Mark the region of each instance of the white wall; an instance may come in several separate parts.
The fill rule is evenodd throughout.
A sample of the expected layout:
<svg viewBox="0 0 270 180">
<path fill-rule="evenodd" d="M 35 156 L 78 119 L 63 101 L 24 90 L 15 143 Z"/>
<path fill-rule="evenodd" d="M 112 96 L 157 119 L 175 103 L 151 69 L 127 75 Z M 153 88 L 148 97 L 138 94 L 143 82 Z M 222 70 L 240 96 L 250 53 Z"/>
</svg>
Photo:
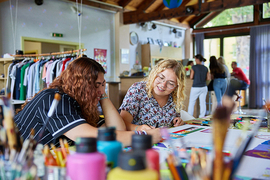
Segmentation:
<svg viewBox="0 0 270 180">
<path fill-rule="evenodd" d="M 138 52 L 140 60 L 141 60 L 141 46 L 142 44 L 146 44 L 148 42 L 147 39 L 148 37 L 153 38 L 154 41 L 158 39 L 161 39 L 163 42 L 164 43 L 165 41 L 170 42 L 176 42 L 178 47 L 180 45 L 183 51 L 183 60 L 185 57 L 185 47 L 184 43 L 185 37 L 185 30 L 181 29 L 177 29 L 177 30 L 182 32 L 182 37 L 178 38 L 176 38 L 174 33 L 171 33 L 171 27 L 156 24 L 157 28 L 156 29 L 148 30 L 147 28 L 143 28 L 138 25 L 140 24 L 131 24 L 130 27 L 130 32 L 134 31 L 135 32 L 138 34 L 139 38 L 139 43 L 136 45 L 130 45 L 130 68 L 132 68 L 135 63 L 136 57 L 136 52 Z"/>
<path fill-rule="evenodd" d="M 17 30 L 15 42 L 15 49 L 21 49 L 21 36 L 29 37 L 65 41 L 74 42 L 79 43 L 78 26 L 77 15 L 72 11 L 70 7 L 73 3 L 56 0 L 44 0 L 43 5 L 39 6 L 35 5 L 34 0 L 19 0 L 18 3 Z M 88 56 L 93 58 L 95 48 L 107 49 L 107 56 L 108 62 L 107 66 L 111 67 L 107 72 L 106 79 L 111 79 L 114 74 L 114 63 L 115 59 L 114 44 L 114 14 L 107 12 L 91 8 L 88 6 L 83 6 L 82 25 L 82 38 L 81 42 L 84 43 L 84 48 L 87 49 L 86 53 Z M 0 52 L 1 56 L 5 53 L 15 54 L 13 43 L 10 9 L 9 1 L 0 3 Z M 50 37 L 52 32 L 65 34 L 63 38 Z M 13 15 L 13 19 L 15 19 L 15 5 L 16 1 L 11 1 L 13 5 L 12 11 Z"/>
</svg>

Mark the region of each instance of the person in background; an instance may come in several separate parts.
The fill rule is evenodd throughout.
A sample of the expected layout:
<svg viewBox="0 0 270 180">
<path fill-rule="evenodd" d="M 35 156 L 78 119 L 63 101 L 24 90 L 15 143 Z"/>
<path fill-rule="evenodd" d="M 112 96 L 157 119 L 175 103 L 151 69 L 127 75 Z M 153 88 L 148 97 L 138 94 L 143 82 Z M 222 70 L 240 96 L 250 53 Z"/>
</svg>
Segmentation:
<svg viewBox="0 0 270 180">
<path fill-rule="evenodd" d="M 218 62 L 223 65 L 223 66 L 225 69 L 226 78 L 227 82 L 227 87 L 229 85 L 231 76 L 227 65 L 226 66 L 225 61 L 223 57 L 221 55 L 218 59 Z"/>
<path fill-rule="evenodd" d="M 200 118 L 205 116 L 206 112 L 206 97 L 208 90 L 206 83 L 207 80 L 210 80 L 210 75 L 208 71 L 208 68 L 201 64 L 206 61 L 203 57 L 203 56 L 199 54 L 195 56 L 195 59 L 196 65 L 192 66 L 191 72 L 190 75 L 190 79 L 194 79 L 193 84 L 190 93 L 189 104 L 188 109 L 188 113 L 191 115 L 193 115 L 194 111 L 194 106 L 197 99 L 199 96 L 200 102 L 200 114 L 199 116 Z"/>
<path fill-rule="evenodd" d="M 231 64 L 232 69 L 233 67 L 233 73 L 232 71 L 231 76 L 233 76 L 236 78 L 231 79 L 229 88 L 228 89 L 228 94 L 231 95 L 236 94 L 238 96 L 236 101 L 241 97 L 235 93 L 235 90 L 244 90 L 248 88 L 250 84 L 250 80 L 248 79 L 244 73 L 241 68 L 237 67 L 237 62 L 233 61 Z"/>
<path fill-rule="evenodd" d="M 180 63 L 175 60 L 164 60 L 158 63 L 151 71 L 148 77 L 143 81 L 134 83 L 128 90 L 125 96 L 122 104 L 119 109 L 121 117 L 122 117 L 128 130 L 145 130 L 160 127 L 167 126 L 165 127 L 178 126 L 184 124 L 184 123 L 180 116 L 180 113 L 185 96 L 184 92 L 185 86 L 185 76 L 184 69 L 181 63 Z"/>
<path fill-rule="evenodd" d="M 42 129 L 50 107 L 54 98 L 55 93 L 58 93 L 62 96 L 54 114 L 50 118 L 40 143 L 45 144 L 53 143 L 58 146 L 59 138 L 67 137 L 69 142 L 72 143 L 78 137 L 97 137 L 98 128 L 97 127 L 101 125 L 97 108 L 98 101 L 100 102 L 105 119 L 103 126 L 111 127 L 113 126 L 116 128 L 117 140 L 121 142 L 126 146 L 131 144 L 131 135 L 139 132 L 126 131 L 126 126 L 118 112 L 109 99 L 105 92 L 105 88 L 106 82 L 104 78 L 105 71 L 99 63 L 92 59 L 84 57 L 81 57 L 71 62 L 65 70 L 52 82 L 48 88 L 41 91 L 29 102 L 24 104 L 19 112 L 15 115 L 14 120 L 20 132 L 24 139 L 28 139 L 32 128 L 36 133 L 34 137 L 36 140 L 41 129 Z M 161 140 L 161 137 L 159 129 L 152 129 L 143 132 L 152 135 L 154 144 Z"/>
<path fill-rule="evenodd" d="M 210 59 L 210 63 L 209 67 L 211 75 L 211 79 L 213 79 L 213 88 L 217 99 L 217 103 L 218 105 L 222 105 L 222 101 L 221 101 L 224 94 L 226 90 L 227 86 L 227 82 L 226 77 L 225 70 L 224 66 L 220 63 L 219 64 L 215 56 L 211 56 Z"/>
<path fill-rule="evenodd" d="M 193 66 L 194 64 L 194 62 L 192 61 L 188 61 L 187 65 L 185 66 L 190 66 L 188 65 Z"/>
</svg>

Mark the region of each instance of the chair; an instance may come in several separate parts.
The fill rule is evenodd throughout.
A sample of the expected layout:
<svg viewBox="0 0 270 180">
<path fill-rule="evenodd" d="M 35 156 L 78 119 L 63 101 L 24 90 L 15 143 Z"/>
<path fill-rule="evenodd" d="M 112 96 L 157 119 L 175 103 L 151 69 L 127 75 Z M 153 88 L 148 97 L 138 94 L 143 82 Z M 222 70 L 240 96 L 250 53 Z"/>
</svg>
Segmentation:
<svg viewBox="0 0 270 180">
<path fill-rule="evenodd" d="M 241 89 L 240 91 L 239 89 L 239 94 L 237 94 L 237 99 L 234 101 L 238 101 L 238 106 L 237 111 L 233 112 L 236 114 L 241 114 L 239 115 L 243 114 L 247 114 L 246 113 L 242 111 L 241 106 L 241 98 L 242 100 L 241 91 L 244 90 L 244 91 L 247 89 Z"/>
</svg>

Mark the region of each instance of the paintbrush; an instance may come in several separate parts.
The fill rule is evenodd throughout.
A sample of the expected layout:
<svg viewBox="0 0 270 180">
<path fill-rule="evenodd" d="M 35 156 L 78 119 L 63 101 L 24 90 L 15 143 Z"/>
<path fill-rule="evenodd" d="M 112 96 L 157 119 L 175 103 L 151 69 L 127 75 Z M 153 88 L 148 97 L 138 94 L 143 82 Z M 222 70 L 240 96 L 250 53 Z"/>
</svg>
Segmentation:
<svg viewBox="0 0 270 180">
<path fill-rule="evenodd" d="M 169 164 L 169 162 L 173 162 L 174 168 L 171 169 L 173 169 L 172 172 L 176 169 L 178 175 L 177 178 L 173 177 L 176 179 L 179 178 L 182 180 L 188 180 L 188 176 L 185 169 L 182 165 L 181 160 L 179 157 L 178 153 L 174 145 L 173 144 L 172 140 L 168 131 L 166 128 L 161 128 L 161 132 L 162 136 L 164 136 L 169 143 L 172 149 L 173 153 L 168 158 L 168 163 L 171 167 L 173 166 Z"/>
<path fill-rule="evenodd" d="M 13 119 L 13 108 L 12 110 L 10 99 L 9 99 L 6 97 L 2 97 L 2 99 L 4 103 L 4 127 L 5 127 L 8 140 L 9 149 L 12 151 L 17 149 L 17 138 L 15 129 L 15 125 Z"/>
<path fill-rule="evenodd" d="M 54 97 L 54 99 L 51 106 L 50 107 L 49 111 L 47 115 L 47 119 L 46 117 L 45 122 L 39 134 L 36 142 L 39 143 L 42 137 L 46 127 L 48 123 L 50 118 L 53 114 L 54 113 L 61 98 L 61 95 L 57 93 L 56 93 Z"/>
<path fill-rule="evenodd" d="M 247 138 L 244 139 L 237 151 L 233 159 L 233 162 L 231 175 L 235 175 L 234 174 L 237 170 L 244 154 L 246 150 L 253 138 L 256 134 L 258 131 L 259 130 L 262 119 L 262 113 L 259 118 L 257 119 L 259 119 L 253 127 L 252 131 L 251 132 L 247 137 Z"/>
<path fill-rule="evenodd" d="M 228 97 L 223 97 L 225 98 L 223 101 L 223 106 L 221 106 L 217 107 L 213 115 L 213 134 L 214 150 L 214 154 L 213 175 L 213 179 L 216 180 L 221 180 L 222 178 L 224 168 L 223 165 L 224 165 L 223 158 L 223 148 L 227 132 L 227 130 L 230 124 L 230 116 L 234 106 L 232 99 Z"/>
</svg>

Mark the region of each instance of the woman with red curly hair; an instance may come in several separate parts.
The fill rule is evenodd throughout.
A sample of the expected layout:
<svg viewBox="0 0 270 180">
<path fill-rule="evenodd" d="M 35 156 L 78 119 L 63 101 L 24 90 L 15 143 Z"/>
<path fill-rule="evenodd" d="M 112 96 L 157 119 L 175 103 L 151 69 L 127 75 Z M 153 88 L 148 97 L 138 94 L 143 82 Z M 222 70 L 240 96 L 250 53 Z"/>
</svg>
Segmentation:
<svg viewBox="0 0 270 180">
<path fill-rule="evenodd" d="M 105 119 L 104 126 L 110 127 L 114 126 L 116 128 L 117 140 L 121 142 L 125 145 L 130 145 L 133 131 L 125 131 L 126 127 L 121 117 L 116 109 L 108 98 L 105 92 L 105 88 L 106 82 L 104 78 L 105 71 L 101 65 L 94 60 L 86 57 L 82 57 L 75 60 L 68 65 L 67 69 L 62 72 L 60 76 L 53 81 L 48 88 L 41 91 L 29 102 L 23 105 L 21 110 L 14 118 L 16 124 L 24 139 L 28 139 L 30 134 L 31 129 L 35 129 L 36 134 L 34 138 L 37 139 L 38 135 L 42 128 L 50 107 L 54 98 L 55 93 L 58 93 L 62 96 L 54 114 L 50 118 L 46 128 L 40 141 L 43 144 L 54 143 L 57 147 L 59 141 L 58 139 L 64 136 L 68 138 L 69 142 L 73 142 L 78 137 L 95 137 L 97 136 L 99 116 L 97 108 L 98 101 L 100 102 Z M 160 132 L 157 128 L 156 130 L 149 130 L 144 132 L 153 135 L 153 142 L 157 143 L 161 139 Z"/>
</svg>

